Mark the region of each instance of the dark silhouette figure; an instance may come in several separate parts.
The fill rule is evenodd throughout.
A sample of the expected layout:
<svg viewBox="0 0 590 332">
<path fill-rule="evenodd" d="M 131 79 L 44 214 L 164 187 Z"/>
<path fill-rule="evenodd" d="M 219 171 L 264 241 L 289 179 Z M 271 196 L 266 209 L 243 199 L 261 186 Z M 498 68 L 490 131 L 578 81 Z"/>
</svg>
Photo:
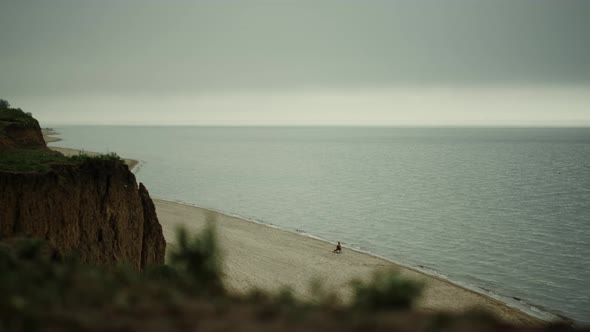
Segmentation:
<svg viewBox="0 0 590 332">
<path fill-rule="evenodd" d="M 340 241 L 339 240 L 335 250 L 332 251 L 335 253 L 341 253 L 342 251 L 342 249 Z"/>
</svg>

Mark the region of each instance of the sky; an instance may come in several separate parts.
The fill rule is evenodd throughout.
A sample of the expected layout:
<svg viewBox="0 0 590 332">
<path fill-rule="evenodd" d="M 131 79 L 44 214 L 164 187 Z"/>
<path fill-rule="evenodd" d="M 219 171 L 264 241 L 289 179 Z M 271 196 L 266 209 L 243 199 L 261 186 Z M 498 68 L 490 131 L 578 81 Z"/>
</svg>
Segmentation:
<svg viewBox="0 0 590 332">
<path fill-rule="evenodd" d="M 286 125 L 445 125 L 590 126 L 590 0 L 409 0 L 405 1 L 351 0 L 213 0 L 209 1 L 101 0 L 0 0 L 0 97 L 34 114 L 43 124 Z"/>
</svg>

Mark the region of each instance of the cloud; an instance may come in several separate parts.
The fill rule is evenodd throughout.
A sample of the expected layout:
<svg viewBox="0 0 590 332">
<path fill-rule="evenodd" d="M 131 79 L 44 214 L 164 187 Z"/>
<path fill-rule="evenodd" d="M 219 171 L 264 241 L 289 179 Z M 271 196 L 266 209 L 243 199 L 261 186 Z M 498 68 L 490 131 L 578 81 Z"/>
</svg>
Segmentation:
<svg viewBox="0 0 590 332">
<path fill-rule="evenodd" d="M 142 0 L 93 2 L 89 1 L 56 0 L 29 2 L 4 2 L 0 11 L 2 50 L 0 54 L 0 90 L 12 94 L 183 94 L 221 91 L 317 88 L 338 88 L 419 84 L 429 85 L 536 84 L 590 84 L 590 42 L 588 38 L 590 2 L 583 0 L 554 1 L 540 0 L 475 2 L 467 0 L 432 1 L 342 1 L 338 0 L 314 1 L 146 1 Z"/>
</svg>

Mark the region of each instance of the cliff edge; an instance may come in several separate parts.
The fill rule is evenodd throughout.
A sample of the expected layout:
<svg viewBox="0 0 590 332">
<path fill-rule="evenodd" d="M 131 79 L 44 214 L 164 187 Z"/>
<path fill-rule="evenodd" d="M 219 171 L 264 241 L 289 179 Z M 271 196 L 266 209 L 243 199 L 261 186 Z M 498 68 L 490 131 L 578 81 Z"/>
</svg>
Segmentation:
<svg viewBox="0 0 590 332">
<path fill-rule="evenodd" d="M 65 157 L 61 154 L 49 151 L 44 143 L 38 123 L 24 124 L 17 121 L 6 121 L 0 136 L 4 149 L 0 148 L 0 240 L 15 237 L 27 236 L 42 239 L 63 254 L 73 253 L 84 263 L 107 265 L 126 262 L 138 270 L 152 264 L 163 264 L 166 245 L 153 203 L 145 186 L 137 183 L 134 175 L 118 157 Z M 19 128 L 15 132 L 6 128 Z"/>
<path fill-rule="evenodd" d="M 35 149 L 48 150 L 44 141 L 38 121 L 29 114 L 24 112 L 20 109 L 4 108 L 0 108 L 0 152 L 21 149 Z"/>
</svg>

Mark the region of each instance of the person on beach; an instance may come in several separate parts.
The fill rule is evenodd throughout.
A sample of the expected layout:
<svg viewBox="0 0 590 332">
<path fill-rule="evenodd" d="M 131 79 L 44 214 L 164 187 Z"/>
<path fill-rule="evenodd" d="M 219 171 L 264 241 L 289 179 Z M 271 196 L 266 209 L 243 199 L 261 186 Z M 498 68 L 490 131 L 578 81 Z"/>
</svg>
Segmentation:
<svg viewBox="0 0 590 332">
<path fill-rule="evenodd" d="M 339 240 L 335 250 L 333 250 L 333 253 L 341 253 L 342 251 L 341 244 Z"/>
</svg>

